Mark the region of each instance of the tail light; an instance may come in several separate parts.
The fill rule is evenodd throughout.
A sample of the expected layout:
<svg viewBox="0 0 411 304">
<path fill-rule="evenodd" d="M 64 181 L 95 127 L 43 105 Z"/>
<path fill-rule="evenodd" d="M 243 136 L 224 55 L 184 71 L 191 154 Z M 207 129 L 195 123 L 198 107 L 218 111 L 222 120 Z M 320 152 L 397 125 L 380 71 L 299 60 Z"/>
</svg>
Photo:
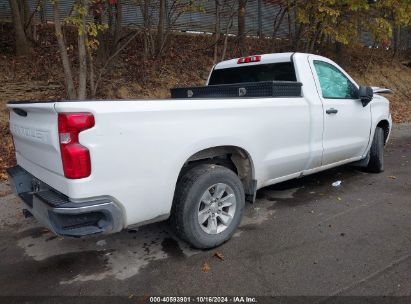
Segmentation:
<svg viewBox="0 0 411 304">
<path fill-rule="evenodd" d="M 254 55 L 252 56 L 239 58 L 237 62 L 237 64 L 247 63 L 256 62 L 260 62 L 261 60 L 261 55 Z"/>
<path fill-rule="evenodd" d="M 93 127 L 95 123 L 94 116 L 90 113 L 58 113 L 58 126 L 60 147 L 64 173 L 65 177 L 72 179 L 78 179 L 88 177 L 91 173 L 91 163 L 89 151 L 86 147 L 82 146 L 79 142 L 79 133 Z"/>
</svg>

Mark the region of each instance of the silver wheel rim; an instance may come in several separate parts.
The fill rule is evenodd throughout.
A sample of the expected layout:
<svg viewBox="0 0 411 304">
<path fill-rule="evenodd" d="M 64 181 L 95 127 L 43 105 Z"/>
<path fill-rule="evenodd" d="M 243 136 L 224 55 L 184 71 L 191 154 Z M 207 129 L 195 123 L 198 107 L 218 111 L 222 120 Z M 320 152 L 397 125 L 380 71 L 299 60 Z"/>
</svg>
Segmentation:
<svg viewBox="0 0 411 304">
<path fill-rule="evenodd" d="M 236 211 L 236 198 L 233 189 L 228 185 L 224 183 L 217 183 L 208 188 L 201 197 L 198 208 L 198 222 L 202 230 L 208 234 L 219 234 L 229 227 Z"/>
</svg>

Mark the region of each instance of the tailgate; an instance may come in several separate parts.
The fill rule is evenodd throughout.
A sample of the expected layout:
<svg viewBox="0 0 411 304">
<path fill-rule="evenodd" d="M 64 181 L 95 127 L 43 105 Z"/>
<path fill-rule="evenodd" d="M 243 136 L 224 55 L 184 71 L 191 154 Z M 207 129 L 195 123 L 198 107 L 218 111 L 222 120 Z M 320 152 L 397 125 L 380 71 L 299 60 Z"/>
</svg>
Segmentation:
<svg viewBox="0 0 411 304">
<path fill-rule="evenodd" d="M 42 169 L 64 176 L 59 144 L 58 135 L 57 114 L 54 108 L 55 102 L 44 103 L 9 103 L 8 107 L 10 110 L 10 129 L 13 136 L 17 161 L 23 168 L 32 173 Z"/>
</svg>

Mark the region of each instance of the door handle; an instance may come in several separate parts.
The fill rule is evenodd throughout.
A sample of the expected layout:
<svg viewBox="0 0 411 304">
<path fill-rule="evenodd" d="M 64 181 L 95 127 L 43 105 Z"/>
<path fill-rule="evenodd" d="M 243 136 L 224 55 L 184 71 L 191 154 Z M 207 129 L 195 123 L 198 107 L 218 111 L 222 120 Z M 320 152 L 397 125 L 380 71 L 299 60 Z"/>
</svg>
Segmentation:
<svg viewBox="0 0 411 304">
<path fill-rule="evenodd" d="M 331 109 L 327 109 L 326 112 L 328 114 L 337 114 L 338 112 L 338 110 L 334 108 L 329 108 Z"/>
</svg>

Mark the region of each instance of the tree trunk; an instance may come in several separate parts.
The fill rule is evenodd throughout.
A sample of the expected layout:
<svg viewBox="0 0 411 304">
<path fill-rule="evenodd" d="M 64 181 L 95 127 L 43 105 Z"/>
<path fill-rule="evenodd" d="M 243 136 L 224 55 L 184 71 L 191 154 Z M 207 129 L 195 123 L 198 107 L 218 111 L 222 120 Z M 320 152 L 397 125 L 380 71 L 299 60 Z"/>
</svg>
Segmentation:
<svg viewBox="0 0 411 304">
<path fill-rule="evenodd" d="M 165 9 L 165 0 L 160 0 L 159 6 L 159 17 L 157 30 L 156 45 L 156 56 L 160 56 L 162 51 L 164 35 L 164 29 Z"/>
<path fill-rule="evenodd" d="M 394 25 L 393 28 L 393 58 L 397 57 L 399 52 L 400 47 L 401 35 L 401 26 L 397 25 Z"/>
<path fill-rule="evenodd" d="M 79 67 L 79 78 L 78 99 L 81 100 L 86 99 L 87 95 L 87 61 L 86 38 L 86 16 L 82 14 L 81 19 L 81 25 L 79 29 L 78 38 L 78 45 Z M 80 2 L 83 7 L 88 7 L 88 0 L 81 0 Z"/>
<path fill-rule="evenodd" d="M 233 26 L 233 22 L 236 11 L 235 7 L 233 4 L 230 8 L 230 13 L 229 18 L 226 25 L 224 36 L 223 48 L 221 54 L 221 60 L 222 62 L 225 58 L 227 52 L 228 44 L 229 31 L 232 27 Z"/>
<path fill-rule="evenodd" d="M 36 26 L 32 24 L 33 22 L 34 15 L 37 13 L 41 14 L 42 7 L 43 3 L 43 0 L 37 0 L 37 1 L 36 5 L 32 12 L 30 12 L 30 7 L 28 1 L 29 0 L 21 0 L 23 1 L 24 13 L 24 29 L 26 36 L 28 39 L 37 41 L 38 39 L 38 35 L 36 31 Z"/>
<path fill-rule="evenodd" d="M 68 99 L 72 100 L 76 99 L 76 91 L 74 86 L 71 68 L 67 52 L 67 48 L 65 43 L 61 26 L 60 15 L 59 9 L 58 0 L 55 0 L 53 4 L 53 14 L 55 27 L 55 31 L 60 51 L 63 67 L 64 72 L 67 95 Z"/>
<path fill-rule="evenodd" d="M 273 25 L 272 42 L 271 40 L 270 52 L 273 52 L 276 40 L 277 33 L 282 23 L 286 13 L 288 11 L 287 8 L 283 7 L 285 8 L 281 8 L 279 13 L 279 17 L 278 18 L 278 14 L 274 21 Z"/>
<path fill-rule="evenodd" d="M 239 0 L 238 9 L 238 39 L 240 51 L 244 47 L 245 33 L 245 24 L 246 10 L 246 6 L 247 0 Z"/>
<path fill-rule="evenodd" d="M 114 45 L 111 53 L 115 53 L 117 50 L 119 41 L 121 36 L 122 30 L 122 4 L 121 0 L 118 0 L 116 6 L 116 11 L 115 28 L 113 40 L 113 45 Z"/>
<path fill-rule="evenodd" d="M 31 25 L 30 26 L 31 20 L 30 8 L 29 5 L 28 0 L 21 0 L 22 2 L 24 14 L 24 19 L 23 23 L 26 36 L 27 37 L 32 38 L 33 36 Z M 38 5 L 37 5 L 35 9 L 37 9 Z"/>
<path fill-rule="evenodd" d="M 99 44 L 97 51 L 96 58 L 98 63 L 104 64 L 104 63 L 108 57 L 109 47 L 109 43 L 110 29 L 107 31 L 98 31 L 97 36 L 97 37 Z M 98 10 L 93 12 L 93 19 L 96 24 L 100 25 L 103 23 L 102 16 L 102 12 L 101 14 Z M 107 13 L 109 17 L 108 18 L 108 27 L 112 26 L 111 6 L 107 1 Z"/>
<path fill-rule="evenodd" d="M 322 26 L 321 22 L 318 22 L 315 27 L 315 30 L 308 45 L 307 46 L 307 52 L 310 53 L 314 53 L 316 43 L 322 32 Z"/>
<path fill-rule="evenodd" d="M 143 54 L 144 60 L 147 60 L 150 54 L 150 35 L 149 30 L 150 32 L 149 7 L 149 1 L 151 0 L 143 0 L 143 7 L 144 35 L 144 52 Z"/>
<path fill-rule="evenodd" d="M 335 53 L 336 59 L 335 61 L 340 65 L 342 65 L 342 60 L 343 56 L 342 58 L 343 52 L 343 44 L 340 42 L 335 42 Z"/>
<path fill-rule="evenodd" d="M 292 41 L 292 43 L 293 51 L 297 51 L 299 50 L 301 34 L 302 34 L 304 28 L 303 24 L 299 22 L 297 17 L 291 18 L 290 9 L 290 4 L 287 0 L 287 17 L 289 25 L 289 29 L 290 41 Z M 298 7 L 299 1 L 295 0 L 292 5 L 293 9 L 293 16 L 298 16 L 299 6 Z M 294 28 L 292 31 L 291 27 L 291 23 L 293 19 L 294 19 Z"/>
<path fill-rule="evenodd" d="M 15 0 L 9 0 L 9 2 L 13 18 L 13 21 L 15 33 L 15 41 L 16 51 L 17 55 L 25 55 L 29 53 L 30 53 L 31 47 L 28 41 L 24 31 L 24 15 L 21 14 L 21 10 L 20 10 L 18 2 Z"/>
<path fill-rule="evenodd" d="M 259 38 L 263 38 L 263 29 L 262 12 L 262 0 L 257 0 L 257 27 L 258 27 L 257 31 L 257 35 Z"/>
<path fill-rule="evenodd" d="M 216 64 L 218 60 L 218 44 L 220 37 L 220 5 L 219 0 L 215 0 L 215 5 L 216 9 L 215 14 L 215 22 L 214 47 L 213 60 L 214 64 Z"/>
<path fill-rule="evenodd" d="M 40 5 L 39 9 L 40 19 L 41 23 L 46 23 L 45 8 L 45 7 L 47 0 L 40 0 Z"/>
<path fill-rule="evenodd" d="M 96 88 L 95 84 L 96 84 L 95 80 L 94 65 L 93 55 L 90 49 L 87 49 L 88 62 L 89 80 L 90 94 L 91 98 L 94 98 L 96 93 Z"/>
</svg>

